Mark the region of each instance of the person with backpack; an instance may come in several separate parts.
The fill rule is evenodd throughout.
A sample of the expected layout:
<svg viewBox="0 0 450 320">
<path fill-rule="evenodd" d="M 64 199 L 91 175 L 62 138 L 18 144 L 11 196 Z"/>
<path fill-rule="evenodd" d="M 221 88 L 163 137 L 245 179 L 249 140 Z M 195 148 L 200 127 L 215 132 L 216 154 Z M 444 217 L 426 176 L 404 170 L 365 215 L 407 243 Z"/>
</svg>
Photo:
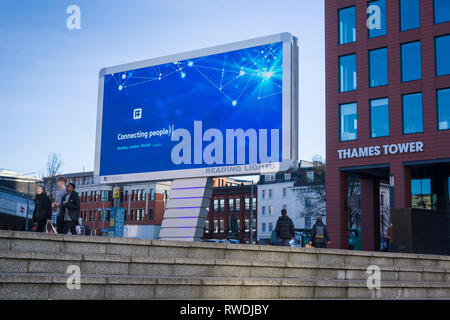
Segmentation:
<svg viewBox="0 0 450 320">
<path fill-rule="evenodd" d="M 281 215 L 278 219 L 276 225 L 275 230 L 278 240 L 278 245 L 281 246 L 290 246 L 289 241 L 293 239 L 294 239 L 295 234 L 293 221 L 287 216 L 287 212 L 285 208 L 281 210 Z"/>
<path fill-rule="evenodd" d="M 330 245 L 330 241 L 326 225 L 323 224 L 322 219 L 320 216 L 316 219 L 316 221 L 312 228 L 311 241 L 309 242 L 313 247 L 318 248 L 326 248 L 328 243 Z"/>
</svg>

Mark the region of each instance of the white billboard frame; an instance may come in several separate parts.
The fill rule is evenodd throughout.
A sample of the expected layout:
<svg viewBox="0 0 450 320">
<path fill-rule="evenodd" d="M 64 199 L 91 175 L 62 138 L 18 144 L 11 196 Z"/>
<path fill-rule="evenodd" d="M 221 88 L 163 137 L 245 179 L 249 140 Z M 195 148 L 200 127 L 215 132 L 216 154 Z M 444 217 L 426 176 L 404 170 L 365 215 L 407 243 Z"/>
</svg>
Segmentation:
<svg viewBox="0 0 450 320">
<path fill-rule="evenodd" d="M 96 133 L 94 171 L 95 182 L 104 184 L 113 183 L 123 183 L 143 181 L 158 181 L 184 178 L 251 175 L 291 171 L 297 169 L 298 159 L 298 51 L 297 38 L 288 33 L 282 33 L 273 35 L 222 45 L 155 58 L 104 68 L 100 69 L 99 76 Z M 117 73 L 164 64 L 191 59 L 264 45 L 270 44 L 282 41 L 283 49 L 282 98 L 282 161 L 274 163 L 244 164 L 187 169 L 133 173 L 100 176 L 100 163 L 102 128 L 104 82 L 105 75 Z"/>
</svg>

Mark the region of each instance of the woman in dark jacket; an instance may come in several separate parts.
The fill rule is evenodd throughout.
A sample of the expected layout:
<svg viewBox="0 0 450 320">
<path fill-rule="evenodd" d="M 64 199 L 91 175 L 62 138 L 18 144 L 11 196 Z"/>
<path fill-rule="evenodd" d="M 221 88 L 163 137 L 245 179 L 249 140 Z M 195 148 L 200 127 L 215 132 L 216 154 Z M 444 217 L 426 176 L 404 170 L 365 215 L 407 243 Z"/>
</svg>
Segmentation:
<svg viewBox="0 0 450 320">
<path fill-rule="evenodd" d="M 37 223 L 36 232 L 44 232 L 47 222 L 51 220 L 52 215 L 51 206 L 51 202 L 45 191 L 43 187 L 39 186 L 36 191 L 36 196 L 34 200 L 35 204 L 35 208 L 33 214 L 33 222 Z"/>
</svg>

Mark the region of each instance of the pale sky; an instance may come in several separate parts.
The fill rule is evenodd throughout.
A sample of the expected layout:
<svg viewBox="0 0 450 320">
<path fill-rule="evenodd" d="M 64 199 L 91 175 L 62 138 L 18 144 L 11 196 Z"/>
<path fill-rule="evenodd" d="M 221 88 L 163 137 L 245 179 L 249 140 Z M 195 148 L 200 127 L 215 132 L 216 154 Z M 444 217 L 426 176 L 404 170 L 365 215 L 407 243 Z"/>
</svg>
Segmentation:
<svg viewBox="0 0 450 320">
<path fill-rule="evenodd" d="M 300 99 L 299 142 L 300 159 L 310 160 L 313 155 L 325 156 L 325 77 L 324 54 L 324 22 L 323 1 L 299 0 L 140 0 L 125 1 L 112 0 L 1 0 L 0 8 L 0 167 L 25 173 L 43 170 L 49 154 L 53 152 L 60 154 L 64 163 L 63 169 L 65 173 L 82 171 L 84 164 L 87 170 L 93 170 L 98 82 L 98 73 L 100 68 L 146 59 L 284 32 L 288 32 L 299 38 L 299 95 Z M 66 8 L 73 3 L 81 8 L 81 30 L 69 30 L 66 26 Z"/>
</svg>

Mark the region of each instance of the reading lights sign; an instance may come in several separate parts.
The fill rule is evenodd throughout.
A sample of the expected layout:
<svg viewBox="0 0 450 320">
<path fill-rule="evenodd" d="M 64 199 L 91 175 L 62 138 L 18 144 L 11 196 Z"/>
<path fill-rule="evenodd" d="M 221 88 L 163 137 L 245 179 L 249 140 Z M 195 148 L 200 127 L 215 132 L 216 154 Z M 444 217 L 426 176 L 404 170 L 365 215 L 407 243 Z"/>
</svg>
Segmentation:
<svg viewBox="0 0 450 320">
<path fill-rule="evenodd" d="M 295 38 L 287 33 L 166 57 L 104 69 L 100 72 L 95 169 L 95 174 L 101 183 L 213 176 L 252 174 L 266 172 L 287 171 L 295 166 L 297 155 L 297 105 L 295 88 L 297 80 L 297 46 Z"/>
</svg>

